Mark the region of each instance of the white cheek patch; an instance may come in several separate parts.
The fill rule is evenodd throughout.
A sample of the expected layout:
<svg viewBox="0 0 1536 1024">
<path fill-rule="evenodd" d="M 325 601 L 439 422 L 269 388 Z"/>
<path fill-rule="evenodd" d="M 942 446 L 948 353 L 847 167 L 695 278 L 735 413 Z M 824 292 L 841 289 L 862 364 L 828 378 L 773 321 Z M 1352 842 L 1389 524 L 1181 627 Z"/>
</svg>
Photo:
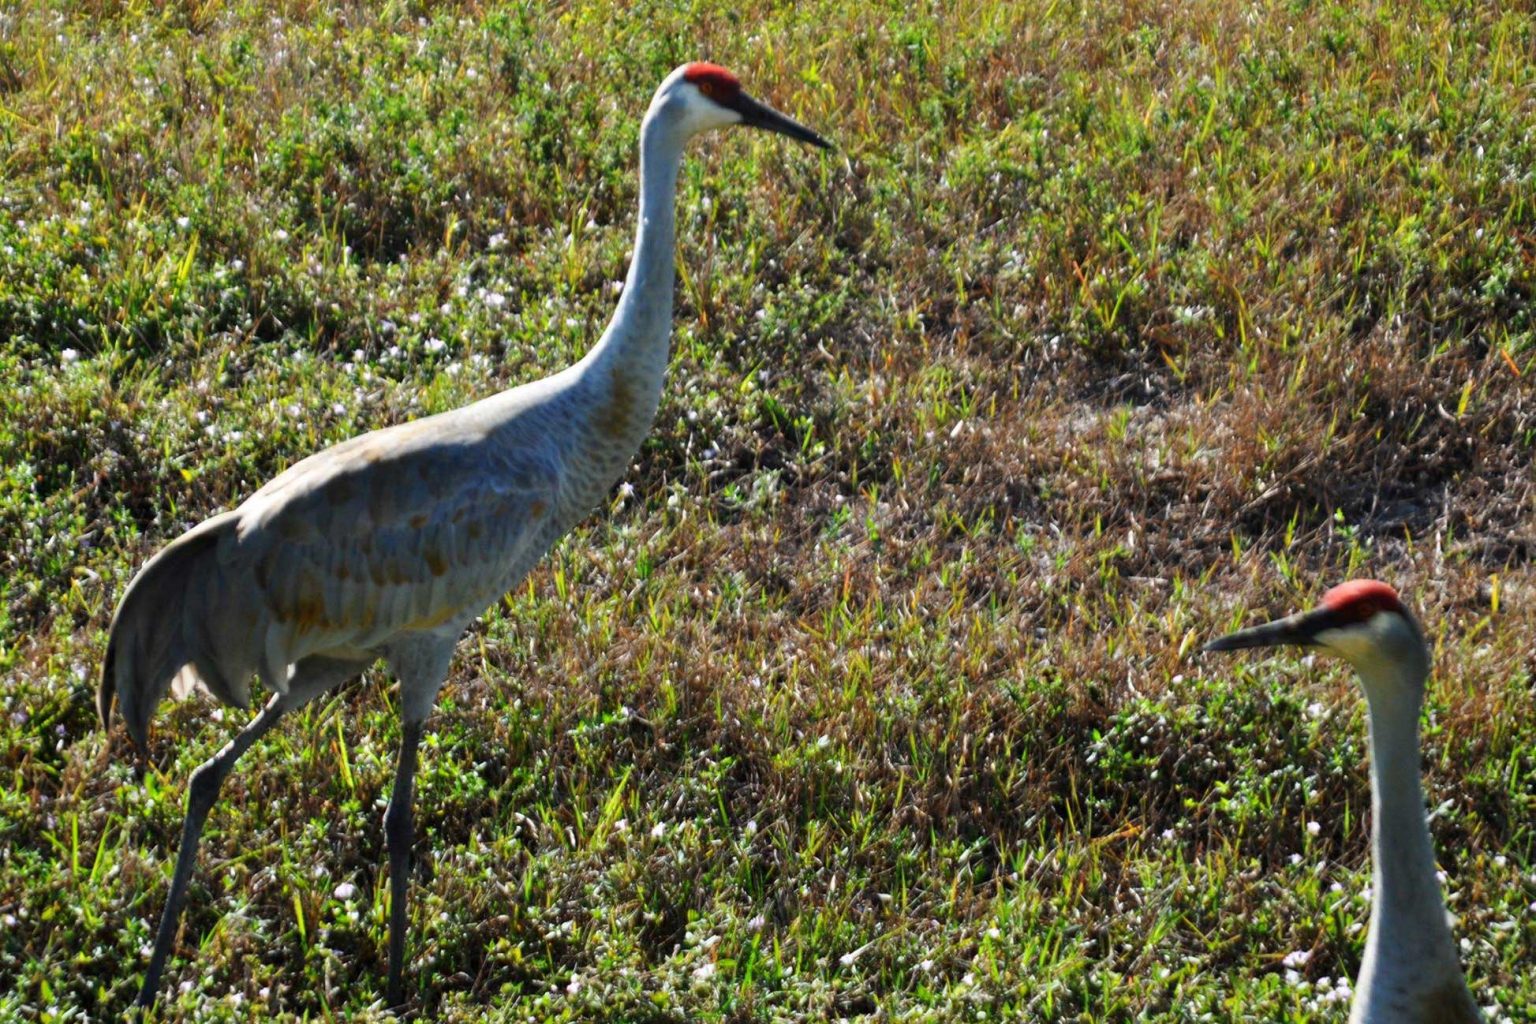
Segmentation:
<svg viewBox="0 0 1536 1024">
<path fill-rule="evenodd" d="M 681 121 L 684 128 L 689 134 L 693 134 L 739 123 L 743 119 L 738 112 L 723 106 L 704 95 L 702 91 L 690 84 L 679 95 L 684 105 Z"/>
<path fill-rule="evenodd" d="M 1347 626 L 1323 630 L 1314 635 L 1314 641 L 1320 646 L 1344 658 L 1360 672 L 1384 661 L 1392 661 L 1392 651 L 1398 647 L 1396 633 L 1401 627 L 1402 620 L 1392 612 L 1381 611 L 1364 621 Z"/>
<path fill-rule="evenodd" d="M 1322 646 L 1343 657 L 1358 669 L 1364 663 L 1372 661 L 1379 657 L 1382 649 L 1384 628 L 1379 615 L 1370 620 L 1349 626 L 1321 631 L 1316 637 L 1316 641 Z"/>
</svg>

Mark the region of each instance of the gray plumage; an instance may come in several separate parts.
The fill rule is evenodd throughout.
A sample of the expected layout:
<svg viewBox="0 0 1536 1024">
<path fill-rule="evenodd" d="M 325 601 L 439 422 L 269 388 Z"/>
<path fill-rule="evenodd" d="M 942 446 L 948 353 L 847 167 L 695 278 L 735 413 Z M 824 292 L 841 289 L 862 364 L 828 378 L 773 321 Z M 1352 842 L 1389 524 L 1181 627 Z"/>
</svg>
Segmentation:
<svg viewBox="0 0 1536 1024">
<path fill-rule="evenodd" d="M 702 131 L 742 122 L 826 147 L 814 132 L 748 97 L 725 69 L 698 63 L 677 68 L 657 89 L 641 132 L 641 200 L 635 252 L 617 309 L 601 339 L 582 360 L 561 372 L 456 410 L 353 438 L 298 462 L 233 509 L 190 530 L 151 559 L 127 588 L 112 623 L 98 694 L 98 712 L 108 726 L 115 698 L 134 743 L 146 746 L 150 719 L 167 693 L 202 688 L 224 703 L 248 707 L 253 675 L 273 694 L 264 709 L 227 746 L 194 773 L 172 885 L 137 1003 L 151 1006 L 174 938 L 201 831 L 223 781 L 242 752 L 288 711 L 347 681 L 382 657 L 400 681 L 403 740 L 386 822 L 391 885 L 389 1000 L 399 1003 L 404 950 L 407 865 L 413 838 L 412 797 L 417 745 L 460 634 L 484 609 L 510 590 L 565 532 L 589 511 L 621 476 L 654 420 L 668 358 L 673 286 L 675 184 L 685 142 Z"/>
</svg>

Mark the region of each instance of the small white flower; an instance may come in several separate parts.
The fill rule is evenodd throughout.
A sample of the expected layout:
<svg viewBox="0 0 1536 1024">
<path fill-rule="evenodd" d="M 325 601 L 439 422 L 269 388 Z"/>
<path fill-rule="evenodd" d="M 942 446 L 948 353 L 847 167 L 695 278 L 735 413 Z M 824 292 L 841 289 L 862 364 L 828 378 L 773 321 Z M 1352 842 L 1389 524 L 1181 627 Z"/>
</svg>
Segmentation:
<svg viewBox="0 0 1536 1024">
<path fill-rule="evenodd" d="M 78 351 L 73 348 L 66 347 L 60 353 L 60 358 L 62 365 L 68 366 L 76 362 L 79 357 Z"/>
<path fill-rule="evenodd" d="M 493 309 L 500 309 L 506 302 L 505 296 L 501 293 L 494 291 L 488 291 L 483 295 L 483 300 L 487 306 Z"/>
<path fill-rule="evenodd" d="M 1282 961 L 1283 967 L 1294 969 L 1305 965 L 1310 961 L 1312 954 L 1310 950 L 1296 950 L 1286 954 Z"/>
<path fill-rule="evenodd" d="M 436 336 L 431 336 L 425 341 L 424 346 L 425 350 L 429 353 L 437 353 L 443 351 L 446 347 L 446 342 Z"/>
<path fill-rule="evenodd" d="M 746 930 L 750 933 L 755 933 L 761 931 L 766 924 L 766 920 L 765 916 L 761 914 L 755 915 L 746 922 Z"/>
<path fill-rule="evenodd" d="M 351 899 L 356 893 L 356 886 L 349 882 L 342 882 L 333 889 L 333 895 L 336 899 L 345 900 Z"/>
<path fill-rule="evenodd" d="M 289 233 L 283 229 L 277 229 L 273 234 L 274 239 L 280 243 L 285 242 L 290 238 Z"/>
<path fill-rule="evenodd" d="M 178 216 L 175 222 L 178 228 L 184 230 L 188 228 L 190 224 L 190 219 L 186 216 Z"/>
<path fill-rule="evenodd" d="M 487 247 L 492 250 L 497 250 L 503 248 L 507 243 L 507 238 L 505 234 L 499 232 L 491 235 L 487 241 Z"/>
<path fill-rule="evenodd" d="M 666 831 L 666 827 L 665 822 L 658 821 L 652 828 L 649 833 L 652 838 L 664 838 Z"/>
<path fill-rule="evenodd" d="M 1321 827 L 1320 823 L 1314 820 L 1315 821 L 1307 821 L 1305 826 L 1307 833 L 1311 836 L 1317 836 L 1321 831 Z"/>
</svg>

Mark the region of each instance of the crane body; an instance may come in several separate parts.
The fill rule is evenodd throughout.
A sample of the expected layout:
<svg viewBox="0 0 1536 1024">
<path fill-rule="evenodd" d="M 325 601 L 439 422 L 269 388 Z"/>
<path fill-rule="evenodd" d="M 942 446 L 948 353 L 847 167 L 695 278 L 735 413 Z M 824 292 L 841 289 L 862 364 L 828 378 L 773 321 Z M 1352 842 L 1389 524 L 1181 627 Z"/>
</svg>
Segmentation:
<svg viewBox="0 0 1536 1024">
<path fill-rule="evenodd" d="M 382 657 L 399 681 L 402 724 L 399 761 L 384 824 L 391 868 L 388 1000 L 401 1002 L 409 855 L 414 838 L 413 785 L 419 741 L 461 633 L 483 610 L 515 586 L 559 538 L 594 507 L 622 475 L 654 421 L 668 361 L 673 294 L 676 181 L 686 141 L 700 132 L 741 122 L 828 148 L 821 136 L 743 93 L 735 76 L 715 65 L 699 62 L 679 67 L 660 84 L 641 129 L 639 216 L 634 253 L 620 300 L 604 335 L 581 360 L 559 373 L 441 414 L 364 434 L 302 459 L 234 508 L 191 529 L 146 563 L 127 589 L 113 619 L 98 694 L 98 713 L 108 726 L 115 700 L 132 740 L 145 749 L 150 719 L 166 693 L 204 689 L 225 703 L 248 708 L 253 675 L 272 693 L 263 710 L 189 780 L 186 817 L 171 886 L 137 1004 L 150 1007 L 174 941 L 201 831 L 222 783 L 241 754 L 287 712 L 352 679 Z"/>
</svg>

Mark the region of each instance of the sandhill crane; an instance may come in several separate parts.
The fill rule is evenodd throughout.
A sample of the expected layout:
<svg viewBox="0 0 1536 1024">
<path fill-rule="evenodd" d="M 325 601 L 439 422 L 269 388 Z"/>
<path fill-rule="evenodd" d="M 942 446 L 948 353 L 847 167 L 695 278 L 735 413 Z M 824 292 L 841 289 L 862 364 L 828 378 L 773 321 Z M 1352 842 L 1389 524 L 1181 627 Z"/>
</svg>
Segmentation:
<svg viewBox="0 0 1536 1024">
<path fill-rule="evenodd" d="M 634 253 L 618 306 L 601 338 L 581 360 L 563 371 L 456 410 L 362 435 L 308 457 L 271 480 L 238 507 L 189 530 L 148 562 L 128 587 L 112 623 L 98 695 L 101 723 L 109 727 L 114 694 L 133 742 L 146 749 L 149 720 L 167 691 L 201 687 L 225 703 L 247 708 L 252 674 L 273 693 L 263 709 L 224 748 L 193 772 L 173 878 L 137 1004 L 151 1006 L 174 938 L 204 821 L 236 759 L 287 712 L 352 679 L 382 657 L 399 680 L 402 731 L 396 777 L 384 818 L 391 886 L 388 999 L 401 1003 L 408 867 L 413 838 L 413 778 L 425 720 L 445 679 L 456 640 L 481 611 L 509 591 L 570 527 L 587 514 L 621 476 L 654 421 L 668 359 L 673 299 L 675 192 L 685 142 L 706 130 L 742 123 L 830 149 L 817 133 L 745 94 L 733 73 L 711 63 L 681 65 L 662 81 L 645 115 L 640 140 L 640 203 Z"/>
<path fill-rule="evenodd" d="M 1318 609 L 1230 634 L 1207 644 L 1203 650 L 1218 651 L 1285 645 L 1317 647 L 1340 655 L 1355 668 L 1367 701 L 1371 750 L 1373 898 L 1366 948 L 1352 1002 L 1350 1024 L 1472 1024 L 1483 1020 L 1465 983 L 1439 887 L 1420 777 L 1419 717 L 1431 660 L 1420 628 L 1391 586 L 1374 580 L 1353 580 L 1328 590 Z"/>
</svg>

